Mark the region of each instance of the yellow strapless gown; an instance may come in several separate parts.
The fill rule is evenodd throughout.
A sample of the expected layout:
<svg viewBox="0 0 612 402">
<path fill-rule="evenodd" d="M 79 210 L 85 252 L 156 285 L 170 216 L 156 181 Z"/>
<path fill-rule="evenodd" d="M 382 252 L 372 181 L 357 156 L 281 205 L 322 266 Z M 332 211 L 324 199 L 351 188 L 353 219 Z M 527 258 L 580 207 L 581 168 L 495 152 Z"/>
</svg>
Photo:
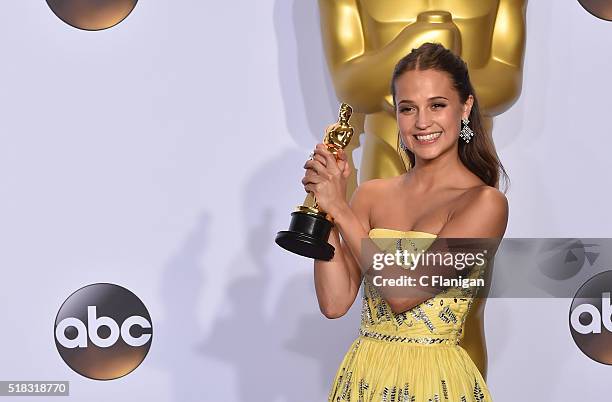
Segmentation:
<svg viewBox="0 0 612 402">
<path fill-rule="evenodd" d="M 492 401 L 491 396 L 481 374 L 465 350 L 458 344 L 462 337 L 463 327 L 476 291 L 472 288 L 449 288 L 417 306 L 401 314 L 394 314 L 387 303 L 369 283 L 364 280 L 361 319 L 359 336 L 351 345 L 338 370 L 329 393 L 328 402 L 349 401 L 360 402 L 443 402 Z M 370 231 L 369 236 L 381 249 L 394 252 L 397 246 L 397 239 L 402 238 L 401 249 L 426 250 L 437 236 L 433 234 L 413 231 L 406 232 L 388 229 L 375 228 Z M 484 270 L 483 265 L 469 274 L 471 278 L 482 277 Z"/>
</svg>

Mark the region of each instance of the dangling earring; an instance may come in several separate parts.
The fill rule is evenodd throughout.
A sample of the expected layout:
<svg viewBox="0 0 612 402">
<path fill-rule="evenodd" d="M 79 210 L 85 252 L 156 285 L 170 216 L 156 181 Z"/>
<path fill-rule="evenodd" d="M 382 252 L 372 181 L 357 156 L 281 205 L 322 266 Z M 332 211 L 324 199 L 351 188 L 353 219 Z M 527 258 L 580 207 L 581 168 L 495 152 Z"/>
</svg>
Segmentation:
<svg viewBox="0 0 612 402">
<path fill-rule="evenodd" d="M 474 132 L 472 130 L 468 125 L 470 121 L 469 120 L 468 118 L 464 118 L 461 122 L 461 126 L 460 137 L 467 143 L 469 143 L 471 138 L 474 136 Z"/>
<path fill-rule="evenodd" d="M 402 139 L 400 135 L 400 147 L 404 153 L 405 152 L 407 154 L 409 150 L 405 144 L 404 144 Z"/>
<path fill-rule="evenodd" d="M 405 146 L 405 145 L 400 134 L 398 132 L 398 143 L 399 147 L 402 151 L 398 153 L 404 166 L 407 172 L 411 169 L 411 164 L 409 154 L 409 150 L 407 146 Z"/>
</svg>

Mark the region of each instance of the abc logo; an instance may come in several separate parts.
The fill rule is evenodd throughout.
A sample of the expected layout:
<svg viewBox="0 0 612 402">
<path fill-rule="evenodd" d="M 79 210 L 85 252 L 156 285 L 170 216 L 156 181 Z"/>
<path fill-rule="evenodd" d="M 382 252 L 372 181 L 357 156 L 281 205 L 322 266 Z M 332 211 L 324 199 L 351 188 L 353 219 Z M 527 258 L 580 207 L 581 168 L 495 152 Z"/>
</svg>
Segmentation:
<svg viewBox="0 0 612 402">
<path fill-rule="evenodd" d="M 91 379 L 108 380 L 119 378 L 129 373 L 139 366 L 148 353 L 152 339 L 152 323 L 149 313 L 140 299 L 130 291 L 120 286 L 106 283 L 98 283 L 83 287 L 70 295 L 60 308 L 55 321 L 55 342 L 59 353 L 68 366 L 78 373 Z"/>
<path fill-rule="evenodd" d="M 612 284 L 612 271 L 604 271 L 591 278 L 581 286 L 574 297 L 570 310 L 569 321 L 571 334 L 576 344 L 585 355 L 594 360 L 603 364 L 612 365 L 612 354 L 608 351 L 612 350 L 612 306 L 611 302 Z"/>
</svg>

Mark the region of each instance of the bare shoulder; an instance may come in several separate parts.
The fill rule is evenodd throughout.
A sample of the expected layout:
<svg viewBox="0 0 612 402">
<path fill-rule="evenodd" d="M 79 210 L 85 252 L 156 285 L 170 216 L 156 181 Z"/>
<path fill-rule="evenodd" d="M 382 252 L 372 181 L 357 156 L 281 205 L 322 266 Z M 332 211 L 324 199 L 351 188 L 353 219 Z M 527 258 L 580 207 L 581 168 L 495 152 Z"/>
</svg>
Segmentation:
<svg viewBox="0 0 612 402">
<path fill-rule="evenodd" d="M 507 199 L 504 193 L 493 187 L 486 185 L 471 188 L 463 193 L 456 202 L 456 206 L 452 212 L 449 220 L 445 226 L 444 234 L 450 237 L 502 237 L 505 232 L 507 226 L 509 209 Z"/>
<path fill-rule="evenodd" d="M 463 200 L 462 206 L 464 207 L 468 206 L 472 208 L 479 208 L 483 207 L 503 210 L 504 209 L 508 210 L 508 202 L 504 193 L 493 187 L 486 185 L 480 185 L 472 188 L 466 191 L 461 197 Z"/>
<path fill-rule="evenodd" d="M 454 213 L 473 216 L 477 215 L 482 219 L 491 219 L 507 221 L 508 213 L 508 201 L 504 193 L 493 187 L 486 185 L 474 187 L 468 190 L 461 196 Z"/>
</svg>

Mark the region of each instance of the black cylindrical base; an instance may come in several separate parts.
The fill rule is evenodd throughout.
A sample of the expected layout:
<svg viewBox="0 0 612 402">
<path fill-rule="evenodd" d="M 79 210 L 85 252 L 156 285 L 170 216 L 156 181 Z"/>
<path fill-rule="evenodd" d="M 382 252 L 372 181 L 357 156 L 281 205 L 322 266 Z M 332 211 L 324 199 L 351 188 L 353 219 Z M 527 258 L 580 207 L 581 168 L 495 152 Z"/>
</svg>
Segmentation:
<svg viewBox="0 0 612 402">
<path fill-rule="evenodd" d="M 328 243 L 329 235 L 333 226 L 331 222 L 323 217 L 299 211 L 296 211 L 291 214 L 292 217 L 289 230 L 278 232 L 275 240 L 277 244 L 287 250 L 300 255 L 311 258 L 328 261 L 333 258 L 335 250 L 333 246 Z"/>
</svg>

